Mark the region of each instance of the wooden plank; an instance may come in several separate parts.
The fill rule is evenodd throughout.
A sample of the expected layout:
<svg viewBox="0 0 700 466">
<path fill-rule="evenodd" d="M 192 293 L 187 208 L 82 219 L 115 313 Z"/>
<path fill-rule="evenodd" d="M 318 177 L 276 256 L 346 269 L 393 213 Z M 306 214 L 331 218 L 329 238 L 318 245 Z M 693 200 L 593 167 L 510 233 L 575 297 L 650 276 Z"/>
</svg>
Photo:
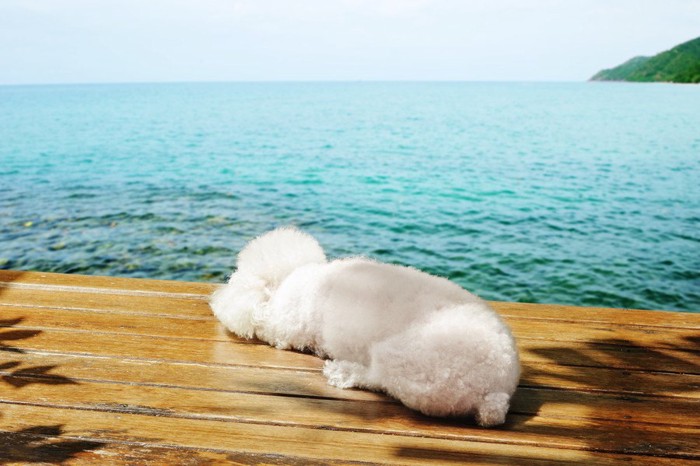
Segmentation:
<svg viewBox="0 0 700 466">
<path fill-rule="evenodd" d="M 192 297 L 174 297 L 180 295 L 164 296 L 99 293 L 47 289 L 3 288 L 0 297 L 0 304 L 28 307 L 36 309 L 47 308 L 70 310 L 99 311 L 107 311 L 137 315 L 153 315 L 214 318 L 208 306 L 205 297 L 198 296 Z"/>
<path fill-rule="evenodd" d="M 85 408 L 96 407 L 109 409 L 110 404 L 117 403 L 175 412 L 182 414 L 221 416 L 233 419 L 281 424 L 288 422 L 303 425 L 320 425 L 335 428 L 353 427 L 358 430 L 378 430 L 395 433 L 409 425 L 412 431 L 423 435 L 457 433 L 460 429 L 454 430 L 417 415 L 398 403 L 371 403 L 341 399 L 330 399 L 319 397 L 262 395 L 259 391 L 251 392 L 227 391 L 207 389 L 205 395 L 202 389 L 140 385 L 70 379 L 76 383 L 51 384 L 39 379 L 28 377 L 4 376 L 3 381 L 23 390 L 6 390 L 0 393 L 0 400 L 15 403 L 36 403 Z M 700 428 L 700 418 L 688 414 L 698 412 L 700 405 L 698 400 L 658 397 L 651 400 L 642 397 L 620 396 L 563 390 L 519 387 L 511 403 L 511 413 L 542 417 L 597 420 L 614 419 L 663 425 L 666 430 L 670 426 Z M 299 376 L 297 384 L 303 384 L 309 376 Z"/>
<path fill-rule="evenodd" d="M 88 442 L 90 447 L 67 458 L 78 463 L 104 458 L 133 446 L 165 455 L 174 452 L 197 461 L 281 462 L 306 464 L 357 461 L 420 464 L 429 461 L 528 463 L 663 463 L 665 456 L 675 463 L 700 458 L 700 416 L 700 353 L 698 335 L 700 315 L 690 314 L 496 303 L 517 336 L 525 370 L 505 426 L 488 430 L 472 427 L 472 421 L 424 418 L 381 394 L 328 387 L 319 371 L 323 361 L 310 355 L 276 350 L 258 342 L 243 341 L 228 334 L 212 316 L 206 302 L 215 285 L 7 272 L 0 271 L 0 387 L 0 453 L 3 445 L 43 445 L 44 451 L 69 451 L 72 443 Z M 117 432 L 96 428 L 107 417 L 120 428 Z M 327 436 L 319 442 L 308 442 L 320 432 Z M 347 453 L 354 448 L 363 454 L 371 444 L 368 456 Z M 293 441 L 302 430 L 307 443 Z M 55 424 L 38 425 L 36 421 L 57 420 Z M 133 458 L 136 463 L 149 457 L 144 453 Z M 331 454 L 325 453 L 330 444 L 339 446 Z M 165 435 L 153 437 L 153 429 Z"/>
<path fill-rule="evenodd" d="M 319 374 L 294 373 L 290 374 L 257 370 L 242 370 L 246 368 L 218 368 L 229 369 L 228 374 L 222 369 L 206 376 L 211 367 L 196 365 L 189 365 L 200 378 L 196 379 L 201 387 L 217 387 L 221 389 L 259 393 L 277 393 L 302 395 L 318 397 L 331 397 L 344 398 L 350 395 L 357 399 L 367 399 L 368 392 L 342 391 L 324 387 L 324 378 Z M 617 398 L 594 396 L 578 393 L 570 394 L 559 391 L 538 392 L 531 389 L 523 389 L 514 402 L 514 408 L 521 412 L 560 415 L 579 416 L 575 410 L 567 409 L 558 409 L 558 405 L 576 405 L 596 407 L 596 412 L 609 412 L 617 416 L 635 416 L 646 421 L 653 421 L 659 410 L 665 411 L 670 403 L 652 400 L 654 409 L 648 411 L 640 410 L 639 406 L 644 400 L 640 398 L 628 397 Z M 177 382 L 178 375 L 187 375 L 187 364 L 164 368 L 163 372 L 170 374 L 171 379 L 161 380 L 156 367 L 161 364 L 140 362 L 129 365 L 126 370 L 117 371 L 112 375 L 122 382 L 135 384 L 142 373 L 148 374 L 156 379 L 147 379 L 142 383 L 154 383 L 166 386 Z M 91 364 L 85 364 L 85 371 L 94 378 L 109 371 L 115 364 L 114 360 L 104 360 L 100 358 L 94 358 Z M 56 376 L 60 378 L 72 379 L 75 374 L 69 371 L 70 365 L 65 363 L 53 372 L 43 371 L 52 364 L 39 365 L 37 372 L 40 377 Z M 17 373 L 26 376 L 32 375 L 31 366 L 17 364 L 7 368 L 4 372 L 5 376 Z M 687 408 L 691 412 L 697 408 L 697 404 L 679 404 L 671 403 L 672 408 L 668 413 L 682 414 Z M 135 381 L 121 376 L 130 373 L 136 376 Z M 543 404 L 549 405 L 545 411 L 539 408 Z M 29 378 L 27 384 L 36 383 Z M 609 404 L 614 406 L 610 409 L 606 408 Z M 27 362 L 19 359 L 17 363 Z M 100 363 L 104 366 L 100 371 Z"/>
<path fill-rule="evenodd" d="M 520 382 L 522 386 L 533 387 L 558 388 L 567 390 L 586 391 L 624 395 L 652 395 L 668 397 L 678 397 L 700 399 L 700 375 L 646 371 L 633 371 L 596 367 L 570 366 L 540 363 L 536 364 L 526 363 L 523 367 L 523 371 Z"/>
<path fill-rule="evenodd" d="M 40 330 L 9 330 L 0 334 L 0 350 L 14 352 L 24 352 L 28 351 L 64 354 L 107 356 L 136 360 L 159 361 L 174 361 L 211 364 L 268 367 L 297 370 L 314 370 L 319 371 L 323 364 L 322 360 L 314 356 L 279 350 L 262 343 L 253 341 L 207 341 L 203 340 L 159 337 L 144 337 L 129 335 L 121 335 L 115 339 L 113 334 L 101 334 L 93 332 L 82 332 L 53 330 L 44 332 Z"/>
<path fill-rule="evenodd" d="M 607 325 L 635 326 L 636 325 L 666 328 L 700 329 L 700 317 L 697 313 L 664 311 L 660 310 L 638 310 L 605 308 L 585 307 L 566 305 L 500 302 L 489 302 L 503 317 L 548 320 L 554 320 L 564 322 L 582 322 L 601 323 Z"/>
<path fill-rule="evenodd" d="M 216 326 L 226 336 L 214 341 L 194 339 L 163 337 L 145 337 L 123 334 L 116 338 L 106 338 L 105 335 L 115 335 L 108 332 L 83 331 L 51 329 L 46 331 L 32 328 L 17 330 L 7 330 L 6 332 L 31 332 L 31 338 L 13 339 L 10 346 L 18 350 L 48 351 L 77 354 L 86 354 L 143 359 L 157 359 L 222 364 L 278 367 L 318 369 L 323 362 L 313 356 L 297 357 L 294 353 L 270 348 L 263 343 L 252 340 L 242 340 L 227 334 L 223 328 Z M 700 364 L 696 353 L 662 348 L 652 348 L 630 341 L 624 341 L 621 347 L 616 339 L 588 342 L 564 342 L 544 340 L 531 340 L 517 335 L 523 365 L 549 364 L 647 371 L 651 368 L 659 368 L 666 372 L 673 372 L 700 375 Z M 0 342 L 8 336 L 0 328 Z M 187 333 L 186 326 L 182 333 Z"/>
<path fill-rule="evenodd" d="M 0 310 L 2 317 L 0 321 L 0 331 L 4 322 L 14 328 L 49 330 L 54 329 L 148 336 L 225 341 L 230 341 L 233 336 L 217 323 L 213 316 L 195 317 L 164 315 L 157 316 L 127 313 L 116 314 L 109 312 L 81 311 L 49 308 L 40 308 L 0 305 Z"/>
<path fill-rule="evenodd" d="M 206 322 L 217 323 L 207 303 L 201 300 L 134 296 L 106 297 L 102 294 L 21 290 L 13 289 L 1 295 L 0 308 L 6 319 L 22 318 L 21 326 L 37 328 L 70 328 L 104 332 L 131 333 L 159 336 L 178 336 L 211 339 L 224 337 L 224 333 Z M 667 348 L 697 352 L 700 361 L 700 347 L 697 339 L 698 331 L 691 329 L 661 328 L 638 326 L 606 326 L 598 323 L 546 321 L 512 318 L 505 318 L 517 338 L 558 341 L 602 342 L 612 345 L 652 348 Z M 184 324 L 176 318 L 192 319 L 191 325 L 185 330 L 177 327 Z M 32 303 L 45 306 L 51 306 L 49 311 Z M 118 316 L 109 314 L 109 312 L 119 312 Z"/>
<path fill-rule="evenodd" d="M 644 345 L 631 341 L 623 341 L 623 346 L 618 345 L 619 341 L 614 339 L 601 341 L 579 342 L 564 342 L 520 339 L 519 346 L 521 353 L 521 361 L 525 364 L 535 365 L 541 363 L 545 363 L 572 366 L 615 368 L 624 370 L 647 371 L 651 369 L 657 369 L 670 373 L 700 374 L 700 366 L 696 353 L 689 353 L 683 349 L 677 350 L 671 350 L 663 348 L 649 348 Z"/>
<path fill-rule="evenodd" d="M 137 279 L 29 272 L 8 271 L 0 270 L 0 283 L 19 288 L 24 285 L 38 285 L 30 289 L 34 291 L 70 287 L 70 291 L 81 292 L 94 292 L 98 290 L 104 293 L 151 293 L 157 297 L 165 293 L 177 293 L 190 296 L 180 296 L 205 300 L 220 284 Z M 631 326 L 638 325 L 668 328 L 700 329 L 700 316 L 692 313 L 678 312 L 633 310 L 582 307 L 562 305 L 496 302 L 491 302 L 498 312 L 507 317 L 516 318 L 551 320 L 559 320 L 565 322 L 593 322 Z M 65 307 L 65 303 L 61 303 L 57 296 L 60 307 Z"/>
<path fill-rule="evenodd" d="M 653 422 L 660 413 L 667 421 L 683 423 L 684 418 L 697 409 L 697 404 L 682 403 L 678 404 L 665 402 L 659 403 L 653 399 L 652 409 L 648 410 L 643 399 L 627 397 L 620 399 L 565 392 L 553 391 L 543 392 L 525 389 L 519 391 L 513 404 L 513 412 L 527 413 L 541 417 L 552 416 L 569 416 L 577 419 L 584 416 L 601 421 L 608 416 L 618 419 L 628 418 Z M 334 390 L 330 387 L 317 391 L 324 383 L 323 377 L 317 373 L 293 373 L 276 380 L 280 370 L 270 375 L 269 370 L 243 371 L 234 371 L 227 376 L 219 379 L 221 372 L 205 375 L 210 368 L 196 364 L 188 365 L 199 369 L 199 378 L 193 379 L 200 387 L 223 386 L 225 390 L 244 390 L 252 393 L 287 392 L 320 398 L 338 396 L 335 394 L 367 394 L 367 392 Z M 119 370 L 115 374 L 121 383 L 134 384 L 145 383 L 148 379 L 137 382 L 141 374 L 153 373 L 155 364 L 134 364 L 129 370 L 137 380 L 123 379 Z M 96 377 L 100 374 L 100 365 L 103 373 L 113 367 L 114 360 L 98 358 L 93 358 L 92 364 L 86 366 L 85 371 Z M 65 371 L 71 366 L 64 364 L 47 372 L 40 366 L 39 375 L 43 377 L 53 375 L 66 378 L 73 373 Z M 24 377 L 2 377 L 5 381 L 12 380 L 18 385 L 24 383 L 23 387 L 36 385 L 37 381 L 28 376 L 32 371 L 19 373 Z M 181 366 L 174 368 L 164 368 L 162 372 L 169 372 L 175 380 L 179 376 L 185 377 L 189 374 L 183 371 Z M 661 435 L 669 426 L 665 425 L 661 432 L 656 431 L 660 438 L 667 438 L 667 435 Z M 7 376 L 15 372 L 15 367 L 8 367 L 6 371 Z M 607 426 L 603 432 L 609 432 L 602 437 L 609 438 L 610 430 Z M 175 388 L 175 387 L 153 387 L 158 390 Z M 268 348 L 273 352 L 293 354 Z M 206 393 L 205 399 L 210 400 L 210 394 Z M 26 369 L 26 366 L 15 366 L 19 369 Z M 582 432 L 577 432 L 576 435 L 587 436 Z M 687 432 L 680 436 L 688 439 Z M 398 414 L 393 417 L 400 418 L 404 414 Z M 635 431 L 627 426 L 624 430 Z M 632 436 L 630 441 L 634 442 L 636 437 Z M 265 406 L 275 406 L 267 402 Z M 439 431 L 444 432 L 442 425 Z M 25 356 L 18 353 L 17 357 Z M 354 411 L 357 408 L 347 408 Z M 97 391 L 104 394 L 103 390 Z M 675 418 L 680 416 L 681 420 Z"/>
<path fill-rule="evenodd" d="M 198 317 L 163 315 L 154 316 L 130 313 L 112 314 L 108 312 L 80 311 L 50 308 L 50 309 L 6 305 L 0 306 L 4 321 L 15 322 L 15 328 L 90 330 L 91 331 L 153 336 L 163 336 L 205 339 L 223 341 L 230 340 L 230 334 L 224 331 L 212 315 Z M 695 351 L 697 345 L 692 338 L 698 333 L 694 330 L 668 329 L 652 329 L 640 327 L 624 328 L 606 328 L 599 324 L 592 328 L 587 324 L 566 324 L 536 321 L 508 320 L 513 332 L 519 338 L 559 341 L 571 341 L 588 342 L 600 340 L 624 346 L 638 346 L 642 343 L 645 348 L 666 348 Z M 700 363 L 700 352 L 697 359 Z"/>
<path fill-rule="evenodd" d="M 169 387 L 198 388 L 284 395 L 320 397 L 340 399 L 386 401 L 386 396 L 363 390 L 342 390 L 329 386 L 319 371 L 299 371 L 281 369 L 171 362 L 163 361 L 134 360 L 104 357 L 24 353 L 18 353 L 0 363 L 0 376 L 19 374 L 29 377 L 48 378 L 76 380 L 119 382 Z M 700 399 L 700 376 L 647 372 L 622 371 L 604 368 L 573 367 L 539 364 L 535 366 L 525 365 L 520 385 L 529 388 L 553 388 L 627 396 L 640 396 L 649 395 L 676 398 Z"/>
<path fill-rule="evenodd" d="M 64 427 L 59 425 L 38 425 L 10 432 L 0 430 L 0 464 L 25 464 L 29 463 L 74 465 L 81 464 L 109 464 L 110 466 L 151 464 L 188 465 L 221 464 L 262 464 L 266 455 L 235 455 L 168 445 L 156 446 L 134 442 L 108 443 L 90 438 L 63 435 Z M 293 458 L 275 458 L 270 456 L 266 460 L 275 459 L 284 460 L 287 465 L 297 463 Z"/>
<path fill-rule="evenodd" d="M 111 443 L 130 442 L 149 446 L 174 445 L 217 452 L 250 455 L 269 455 L 302 459 L 304 465 L 309 460 L 331 464 L 338 462 L 360 462 L 394 464 L 424 464 L 429 461 L 444 464 L 460 463 L 527 464 L 559 464 L 566 463 L 593 464 L 682 464 L 683 458 L 667 458 L 625 454 L 614 454 L 575 449 L 548 448 L 536 445 L 500 443 L 499 431 L 494 431 L 491 441 L 474 441 L 400 436 L 280 425 L 254 424 L 226 421 L 157 416 L 119 412 L 60 409 L 26 405 L 3 404 L 0 431 L 13 432 L 45 426 L 60 426 L 60 437 L 64 439 L 83 439 Z"/>
<path fill-rule="evenodd" d="M 535 320 L 515 319 L 506 317 L 505 319 L 516 337 L 523 338 L 556 341 L 579 342 L 595 342 L 599 341 L 610 342 L 623 346 L 637 346 L 642 345 L 646 348 L 665 348 L 689 350 L 698 352 L 698 361 L 700 361 L 700 348 L 694 339 L 698 334 L 698 330 L 690 329 L 660 328 L 616 326 L 608 326 L 598 323 L 578 322 L 540 321 Z"/>
<path fill-rule="evenodd" d="M 398 403 L 384 395 L 365 390 L 344 390 L 328 385 L 320 370 L 308 370 L 300 371 L 285 369 L 170 362 L 163 361 L 133 360 L 105 357 L 19 353 L 5 356 L 0 364 L 0 377 L 6 383 L 24 385 L 35 383 L 58 384 L 89 381 L 125 383 L 135 385 L 148 385 L 165 388 L 187 388 L 220 391 L 230 391 L 288 396 L 304 396 L 316 398 L 374 401 Z M 25 378 L 9 378 L 20 376 Z"/>
<path fill-rule="evenodd" d="M 230 387 L 216 390 L 209 388 L 211 376 L 206 379 L 208 383 L 195 388 L 180 388 L 175 385 L 161 385 L 122 381 L 107 383 L 69 377 L 64 367 L 38 366 L 39 377 L 33 377 L 27 367 L 8 372 L 2 378 L 4 382 L 24 390 L 6 393 L 3 397 L 4 401 L 29 402 L 33 399 L 65 405 L 73 402 L 72 397 L 78 396 L 81 402 L 101 406 L 117 401 L 129 405 L 144 405 L 159 409 L 177 409 L 182 402 L 186 408 L 202 413 L 202 409 L 195 409 L 198 402 L 218 406 L 211 414 L 219 415 L 224 406 L 233 406 L 245 412 L 256 412 L 256 403 L 261 403 L 282 419 L 257 419 L 275 423 L 294 420 L 304 425 L 317 414 L 344 413 L 343 409 L 373 420 L 377 418 L 402 419 L 403 426 L 412 418 L 416 424 L 427 422 L 394 402 L 368 404 L 365 396 L 355 398 L 365 404 L 347 404 L 348 398 L 341 399 L 343 392 L 329 389 L 318 391 L 311 387 L 319 387 L 322 382 L 320 375 L 299 373 L 283 379 L 287 386 L 275 386 L 279 374 L 274 372 L 236 371 L 244 380 L 226 379 Z M 685 413 L 694 411 L 698 405 L 697 400 L 673 400 L 657 397 L 642 407 L 643 398 L 601 396 L 558 390 L 539 390 L 521 387 L 513 400 L 512 412 L 532 416 L 580 419 L 585 418 L 604 420 L 608 416 L 614 419 L 634 420 L 650 423 L 666 423 L 677 425 L 697 426 L 698 419 L 686 419 Z M 291 391 L 298 396 L 290 398 L 288 396 L 268 398 L 258 402 L 260 394 L 279 393 L 287 394 Z M 336 428 L 353 425 L 353 419 L 340 419 Z M 444 435 L 450 431 L 440 424 L 437 431 Z M 378 422 L 372 424 L 387 431 L 388 426 Z M 292 413 L 285 414 L 285 406 L 291 405 Z M 431 431 L 423 426 L 421 432 L 427 436 Z M 366 393 L 348 391 L 348 395 Z M 382 401 L 381 397 L 375 394 L 375 400 Z M 201 390 L 209 392 L 203 398 Z M 370 426 L 359 426 L 366 430 Z"/>
<path fill-rule="evenodd" d="M 171 293 L 206 296 L 212 293 L 218 285 L 210 283 L 186 282 L 166 280 L 140 279 L 117 277 L 82 275 L 26 271 L 0 270 L 0 284 L 4 284 L 10 287 L 19 287 L 29 285 L 34 289 L 44 289 L 62 287 L 85 290 L 95 289 L 97 290 L 122 292 L 127 291 L 145 294 L 161 295 L 165 293 Z"/>
</svg>

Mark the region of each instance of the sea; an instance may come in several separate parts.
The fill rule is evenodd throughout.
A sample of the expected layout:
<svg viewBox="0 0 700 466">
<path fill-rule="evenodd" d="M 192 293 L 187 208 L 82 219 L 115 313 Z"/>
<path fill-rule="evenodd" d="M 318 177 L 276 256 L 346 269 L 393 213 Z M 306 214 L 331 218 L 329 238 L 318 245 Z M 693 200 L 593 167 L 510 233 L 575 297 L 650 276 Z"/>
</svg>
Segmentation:
<svg viewBox="0 0 700 466">
<path fill-rule="evenodd" d="M 490 300 L 700 312 L 700 86 L 691 85 L 614 83 L 342 82 L 283 83 L 279 82 L 0 86 L 0 268 L 222 283 L 235 267 L 235 255 L 248 240 L 278 226 L 294 225 L 316 236 L 331 258 L 360 255 L 414 267 L 449 279 Z"/>
</svg>

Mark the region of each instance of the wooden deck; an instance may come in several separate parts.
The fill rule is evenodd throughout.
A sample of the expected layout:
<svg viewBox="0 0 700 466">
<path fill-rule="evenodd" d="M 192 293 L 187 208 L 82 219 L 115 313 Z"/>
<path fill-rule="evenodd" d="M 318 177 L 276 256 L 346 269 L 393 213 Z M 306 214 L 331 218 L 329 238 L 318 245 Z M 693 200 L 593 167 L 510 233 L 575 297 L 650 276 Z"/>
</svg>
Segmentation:
<svg viewBox="0 0 700 466">
<path fill-rule="evenodd" d="M 223 330 L 208 309 L 207 297 L 215 285 L 6 271 L 0 271 L 0 463 L 41 461 L 74 464 L 204 464 L 225 462 L 247 464 L 326 464 L 330 463 L 473 464 L 680 464 L 700 461 L 700 314 L 599 309 L 503 303 L 493 303 L 510 324 L 519 342 L 524 373 L 506 424 L 496 429 L 480 429 L 468 420 L 441 420 L 424 417 L 381 395 L 363 391 L 335 389 L 326 385 L 320 370 L 322 361 L 310 355 L 277 350 L 260 343 L 239 340 Z"/>
</svg>

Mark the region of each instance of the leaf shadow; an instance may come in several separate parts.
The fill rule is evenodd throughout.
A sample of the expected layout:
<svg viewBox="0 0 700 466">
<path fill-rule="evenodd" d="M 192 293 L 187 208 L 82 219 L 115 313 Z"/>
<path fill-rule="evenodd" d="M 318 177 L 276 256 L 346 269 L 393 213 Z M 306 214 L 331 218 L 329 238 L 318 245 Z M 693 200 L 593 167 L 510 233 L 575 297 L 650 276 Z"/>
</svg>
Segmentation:
<svg viewBox="0 0 700 466">
<path fill-rule="evenodd" d="M 16 388 L 21 388 L 32 384 L 55 385 L 77 385 L 79 383 L 71 378 L 49 372 L 59 366 L 53 365 L 46 366 L 37 366 L 18 369 L 7 375 L 1 377 L 3 381 Z"/>
<path fill-rule="evenodd" d="M 6 432 L 0 432 L 0 464 L 4 464 L 17 462 L 21 463 L 34 462 L 62 464 L 84 452 L 95 450 L 105 445 L 105 443 L 96 441 L 72 439 L 62 439 L 64 432 L 63 425 L 38 425 L 16 431 Z"/>
<path fill-rule="evenodd" d="M 24 353 L 25 351 L 21 348 L 5 343 L 6 342 L 28 339 L 43 333 L 41 330 L 21 330 L 11 329 L 0 332 L 0 351 L 12 352 L 15 353 Z M 20 323 L 25 318 L 17 318 L 19 319 L 0 320 L 0 327 L 12 327 Z"/>
<path fill-rule="evenodd" d="M 0 363 L 0 380 L 16 388 L 21 388 L 33 384 L 55 385 L 78 384 L 78 382 L 68 377 L 50 372 L 59 366 L 53 365 L 38 366 L 17 368 L 22 365 L 22 360 L 15 360 Z M 25 319 L 23 317 L 8 319 L 0 319 L 0 327 L 10 328 L 11 329 L 0 332 L 0 351 L 11 353 L 26 354 L 25 350 L 19 347 L 7 344 L 2 342 L 25 340 L 34 337 L 42 333 L 42 330 L 22 329 L 13 329 L 12 327 L 21 323 Z"/>
<path fill-rule="evenodd" d="M 533 357 L 523 364 L 524 374 L 519 392 L 514 399 L 513 408 L 514 413 L 533 415 L 531 396 L 536 395 L 541 398 L 533 403 L 540 407 L 547 406 L 546 416 L 584 416 L 596 427 L 585 441 L 586 448 L 595 451 L 684 458 L 688 455 L 699 455 L 698 448 L 682 434 L 659 435 L 659 429 L 671 419 L 684 419 L 697 402 L 697 394 L 700 389 L 700 359 L 696 349 L 689 348 L 683 343 L 652 346 L 625 338 L 608 338 L 584 342 L 578 348 L 564 342 L 557 346 L 534 347 L 527 350 Z M 527 418 L 517 419 L 514 428 L 552 438 L 576 436 L 576 426 L 554 429 L 546 424 L 528 425 Z M 696 337 L 684 338 L 692 345 Z M 649 428 L 656 423 L 662 423 L 658 428 Z M 661 410 L 668 418 L 658 415 Z"/>
<path fill-rule="evenodd" d="M 592 391 L 611 393 L 616 391 L 611 387 L 618 387 L 618 392 L 628 394 L 636 390 L 652 396 L 663 396 L 670 393 L 679 395 L 686 391 L 695 391 L 697 387 L 689 386 L 686 380 L 680 377 L 673 377 L 672 374 L 693 374 L 700 375 L 700 356 L 697 351 L 678 345 L 668 345 L 662 348 L 648 347 L 627 339 L 614 339 L 610 338 L 587 342 L 580 348 L 573 348 L 568 346 L 533 348 L 528 351 L 551 364 L 569 369 L 568 371 L 549 372 L 540 365 L 530 363 L 524 368 L 531 376 L 542 375 Z M 590 369 L 600 370 L 609 370 L 612 378 L 591 376 Z M 692 344 L 695 337 L 688 337 L 684 339 Z M 683 355 L 694 356 L 695 361 L 690 357 L 679 357 Z"/>
</svg>

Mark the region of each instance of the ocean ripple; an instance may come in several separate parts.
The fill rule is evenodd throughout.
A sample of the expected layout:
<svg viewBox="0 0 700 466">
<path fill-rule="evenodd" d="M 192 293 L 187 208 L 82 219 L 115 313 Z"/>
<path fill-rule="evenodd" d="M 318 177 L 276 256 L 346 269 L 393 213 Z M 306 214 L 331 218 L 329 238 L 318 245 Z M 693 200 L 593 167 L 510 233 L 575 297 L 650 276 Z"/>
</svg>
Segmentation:
<svg viewBox="0 0 700 466">
<path fill-rule="evenodd" d="M 645 85 L 600 87 L 583 84 L 541 84 L 427 83 L 281 84 L 223 84 L 0 87 L 0 268 L 188 280 L 223 281 L 235 265 L 235 253 L 251 238 L 278 225 L 295 224 L 316 235 L 332 257 L 364 254 L 384 261 L 408 265 L 446 277 L 488 299 L 636 308 L 700 311 L 700 210 L 698 140 L 700 96 L 692 87 L 656 85 L 652 96 Z"/>
</svg>

